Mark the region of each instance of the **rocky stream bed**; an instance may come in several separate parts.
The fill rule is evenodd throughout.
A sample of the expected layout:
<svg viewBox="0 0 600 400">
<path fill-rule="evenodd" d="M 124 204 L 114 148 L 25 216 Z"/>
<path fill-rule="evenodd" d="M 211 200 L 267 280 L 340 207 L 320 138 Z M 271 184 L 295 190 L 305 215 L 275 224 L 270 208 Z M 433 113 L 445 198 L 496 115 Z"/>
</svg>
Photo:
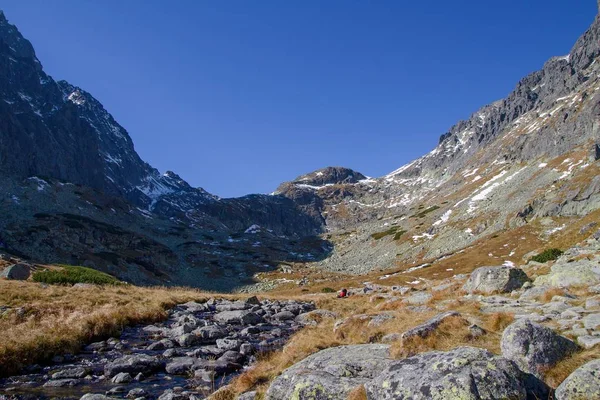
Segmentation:
<svg viewBox="0 0 600 400">
<path fill-rule="evenodd" d="M 303 326 L 303 314 L 316 308 L 310 303 L 291 301 L 259 301 L 255 296 L 245 301 L 211 300 L 204 303 L 189 302 L 178 306 L 171 310 L 168 320 L 162 323 L 125 328 L 120 337 L 89 344 L 78 354 L 55 357 L 50 365 L 33 365 L 22 375 L 14 376 L 0 380 L 0 399 L 100 399 L 107 395 L 112 398 L 151 399 L 202 399 L 230 381 L 235 375 L 254 362 L 257 354 L 280 348 L 292 334 Z"/>
</svg>

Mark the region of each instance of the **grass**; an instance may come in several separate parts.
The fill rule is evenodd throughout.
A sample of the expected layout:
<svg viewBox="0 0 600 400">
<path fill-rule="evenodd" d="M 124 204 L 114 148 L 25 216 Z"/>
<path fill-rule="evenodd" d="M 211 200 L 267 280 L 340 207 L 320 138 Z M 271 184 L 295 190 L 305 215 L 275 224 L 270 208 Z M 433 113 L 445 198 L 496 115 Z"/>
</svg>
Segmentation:
<svg viewBox="0 0 600 400">
<path fill-rule="evenodd" d="M 540 253 L 530 258 L 530 261 L 533 261 L 541 263 L 545 263 L 549 261 L 553 261 L 557 259 L 564 253 L 562 250 L 555 248 L 549 248 L 551 249 L 547 249 Z"/>
<path fill-rule="evenodd" d="M 412 216 L 414 218 L 423 218 L 428 214 L 439 209 L 440 207 L 436 205 L 434 206 L 432 206 Z"/>
<path fill-rule="evenodd" d="M 81 283 L 100 285 L 120 285 L 121 283 L 118 279 L 108 274 L 89 268 L 78 266 L 62 265 L 57 269 L 47 269 L 34 272 L 32 276 L 33 281 L 36 282 L 49 284 L 70 285 Z"/>
<path fill-rule="evenodd" d="M 87 288 L 83 289 L 65 286 L 51 286 L 43 288 L 35 282 L 0 281 L 0 305 L 11 307 L 8 312 L 0 316 L 0 329 L 2 336 L 0 343 L 0 376 L 16 373 L 26 365 L 45 362 L 57 354 L 76 353 L 84 344 L 107 337 L 118 335 L 125 326 L 141 323 L 152 323 L 162 320 L 168 316 L 166 310 L 177 304 L 193 300 L 199 301 L 209 296 L 198 291 L 170 288 L 142 288 L 131 286 L 110 286 Z"/>
<path fill-rule="evenodd" d="M 397 226 L 395 226 L 387 230 L 371 234 L 371 237 L 376 240 L 379 240 L 385 237 L 394 235 L 394 240 L 398 240 L 408 231 L 402 230 Z"/>
</svg>

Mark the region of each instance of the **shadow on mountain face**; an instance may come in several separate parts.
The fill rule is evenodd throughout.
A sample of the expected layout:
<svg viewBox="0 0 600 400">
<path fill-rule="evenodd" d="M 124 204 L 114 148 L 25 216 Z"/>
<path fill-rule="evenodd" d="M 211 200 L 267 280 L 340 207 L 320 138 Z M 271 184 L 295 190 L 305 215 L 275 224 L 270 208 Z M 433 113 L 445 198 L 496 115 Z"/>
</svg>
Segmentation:
<svg viewBox="0 0 600 400">
<path fill-rule="evenodd" d="M 321 226 L 305 215 L 289 199 L 265 196 L 253 196 L 221 202 L 222 209 L 203 209 L 203 220 L 184 220 L 185 215 L 161 216 L 139 208 L 120 198 L 104 195 L 99 191 L 82 186 L 66 184 L 45 177 L 44 189 L 39 191 L 38 183 L 27 180 L 1 186 L 8 189 L 19 201 L 0 201 L 0 215 L 6 216 L 0 222 L 0 250 L 36 263 L 82 265 L 106 272 L 122 280 L 138 285 L 190 286 L 205 290 L 232 291 L 256 282 L 254 277 L 257 273 L 273 271 L 281 267 L 293 268 L 293 264 L 319 261 L 329 257 L 334 245 L 318 236 Z M 294 226 L 300 232 L 294 235 Z"/>
</svg>

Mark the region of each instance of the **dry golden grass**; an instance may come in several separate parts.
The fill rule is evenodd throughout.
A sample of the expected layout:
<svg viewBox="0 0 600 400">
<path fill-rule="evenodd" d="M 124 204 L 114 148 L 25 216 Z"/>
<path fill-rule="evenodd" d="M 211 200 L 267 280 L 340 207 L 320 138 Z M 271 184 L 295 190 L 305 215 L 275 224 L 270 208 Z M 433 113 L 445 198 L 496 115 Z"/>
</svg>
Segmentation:
<svg viewBox="0 0 600 400">
<path fill-rule="evenodd" d="M 600 347 L 596 347 L 591 349 L 578 352 L 560 362 L 545 373 L 545 380 L 550 386 L 555 387 L 559 385 L 576 369 L 590 361 L 600 359 Z"/>
<path fill-rule="evenodd" d="M 208 295 L 195 290 L 154 288 L 124 287 L 102 287 L 81 289 L 61 286 L 49 286 L 45 288 L 35 283 L 0 280 L 0 304 L 12 308 L 0 318 L 0 329 L 3 338 L 0 342 L 0 375 L 12 374 L 27 365 L 45 361 L 58 354 L 78 351 L 82 345 L 97 339 L 119 334 L 124 326 L 140 323 L 150 323 L 164 319 L 167 315 L 166 310 L 174 305 L 192 300 L 206 299 Z"/>
<path fill-rule="evenodd" d="M 368 400 L 367 394 L 364 385 L 360 385 L 349 393 L 347 400 Z"/>
<path fill-rule="evenodd" d="M 501 333 L 509 325 L 514 321 L 514 317 L 512 314 L 504 313 L 493 313 L 485 315 L 484 321 L 483 328 L 490 332 Z"/>
</svg>

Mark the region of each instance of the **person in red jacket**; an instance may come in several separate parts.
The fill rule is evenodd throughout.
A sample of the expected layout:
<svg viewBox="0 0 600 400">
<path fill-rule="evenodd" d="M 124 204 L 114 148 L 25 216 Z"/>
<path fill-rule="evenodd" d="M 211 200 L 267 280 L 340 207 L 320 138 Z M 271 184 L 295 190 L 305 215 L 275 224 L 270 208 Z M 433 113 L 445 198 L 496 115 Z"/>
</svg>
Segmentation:
<svg viewBox="0 0 600 400">
<path fill-rule="evenodd" d="M 343 298 L 348 297 L 348 293 L 347 289 L 344 288 L 339 292 L 337 297 L 339 298 Z"/>
</svg>

